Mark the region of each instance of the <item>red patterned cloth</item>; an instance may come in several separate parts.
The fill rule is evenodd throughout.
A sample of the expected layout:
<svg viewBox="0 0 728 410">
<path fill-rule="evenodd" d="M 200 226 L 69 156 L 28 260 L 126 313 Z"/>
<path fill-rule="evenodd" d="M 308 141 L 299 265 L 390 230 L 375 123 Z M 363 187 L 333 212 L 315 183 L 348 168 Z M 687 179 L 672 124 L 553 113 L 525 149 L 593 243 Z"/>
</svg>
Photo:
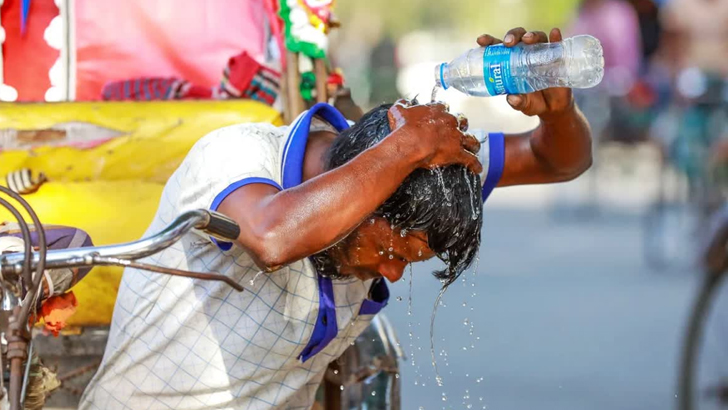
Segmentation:
<svg viewBox="0 0 728 410">
<path fill-rule="evenodd" d="M 219 86 L 215 88 L 209 88 L 195 85 L 185 80 L 173 77 L 169 78 L 150 77 L 111 82 L 103 86 L 102 95 L 103 100 L 130 100 L 139 101 L 162 100 L 205 99 L 252 99 L 271 105 L 275 102 L 280 89 L 280 73 L 262 65 L 245 52 L 229 59 L 228 63 L 223 72 L 223 77 Z"/>
</svg>

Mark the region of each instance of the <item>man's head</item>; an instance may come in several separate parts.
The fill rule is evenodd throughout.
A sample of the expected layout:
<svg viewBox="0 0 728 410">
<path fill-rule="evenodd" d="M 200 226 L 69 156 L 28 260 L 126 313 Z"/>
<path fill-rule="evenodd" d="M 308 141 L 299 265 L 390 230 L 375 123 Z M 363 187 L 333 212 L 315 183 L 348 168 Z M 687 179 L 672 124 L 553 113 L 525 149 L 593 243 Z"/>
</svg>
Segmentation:
<svg viewBox="0 0 728 410">
<path fill-rule="evenodd" d="M 386 201 L 351 234 L 335 246 L 314 256 L 317 267 L 323 274 L 344 276 L 351 275 L 364 279 L 383 276 L 392 281 L 399 280 L 407 264 L 428 259 L 436 255 L 447 264 L 446 269 L 433 273 L 446 286 L 453 282 L 471 263 L 479 250 L 482 219 L 482 207 L 480 177 L 472 173 L 462 166 L 450 166 L 435 170 L 418 169 L 411 174 L 391 197 Z M 333 142 L 324 159 L 325 170 L 330 170 L 341 166 L 380 141 L 391 132 L 387 114 L 391 105 L 382 105 L 365 114 L 357 124 L 346 130 Z"/>
</svg>

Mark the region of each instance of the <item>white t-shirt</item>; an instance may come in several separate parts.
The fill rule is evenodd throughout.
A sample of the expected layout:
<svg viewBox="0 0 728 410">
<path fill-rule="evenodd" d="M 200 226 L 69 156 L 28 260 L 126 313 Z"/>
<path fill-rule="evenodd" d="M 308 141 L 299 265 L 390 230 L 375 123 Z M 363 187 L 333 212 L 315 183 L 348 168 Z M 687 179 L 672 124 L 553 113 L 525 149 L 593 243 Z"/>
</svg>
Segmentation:
<svg viewBox="0 0 728 410">
<path fill-rule="evenodd" d="M 309 409 L 328 364 L 339 357 L 387 303 L 389 292 L 383 280 L 363 281 L 356 279 L 332 280 L 319 276 L 308 259 L 300 260 L 272 273 L 257 275 L 259 271 L 248 254 L 231 244 L 217 243 L 201 233 L 191 233 L 165 251 L 148 258 L 146 262 L 178 269 L 225 274 L 247 288 L 239 293 L 223 283 L 169 276 L 132 269 L 125 270 L 119 290 L 103 362 L 82 397 L 80 410 L 147 409 Z M 311 119 L 316 113 L 340 130 L 348 126 L 343 117 L 329 105 L 319 104 L 300 116 L 290 128 L 261 124 L 234 125 L 212 132 L 196 144 L 165 186 L 157 213 L 145 236 L 158 232 L 184 211 L 202 208 L 216 209 L 225 197 L 238 188 L 250 183 L 264 183 L 284 189 L 300 184 L 304 152 Z M 491 164 L 489 179 L 494 175 L 492 163 L 502 163 L 502 134 L 500 160 L 486 154 Z M 492 150 L 494 133 L 484 151 Z"/>
</svg>

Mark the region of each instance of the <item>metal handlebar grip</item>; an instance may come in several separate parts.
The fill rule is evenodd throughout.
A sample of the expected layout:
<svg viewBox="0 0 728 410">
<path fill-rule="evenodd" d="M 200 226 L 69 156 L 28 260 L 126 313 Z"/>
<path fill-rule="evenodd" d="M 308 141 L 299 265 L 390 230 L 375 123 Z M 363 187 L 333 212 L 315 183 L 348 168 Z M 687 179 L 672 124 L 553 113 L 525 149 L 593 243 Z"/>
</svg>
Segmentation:
<svg viewBox="0 0 728 410">
<path fill-rule="evenodd" d="M 240 227 L 236 222 L 224 215 L 213 211 L 207 211 L 209 215 L 209 218 L 206 224 L 198 229 L 201 229 L 220 240 L 231 241 L 237 240 L 240 234 Z"/>
</svg>

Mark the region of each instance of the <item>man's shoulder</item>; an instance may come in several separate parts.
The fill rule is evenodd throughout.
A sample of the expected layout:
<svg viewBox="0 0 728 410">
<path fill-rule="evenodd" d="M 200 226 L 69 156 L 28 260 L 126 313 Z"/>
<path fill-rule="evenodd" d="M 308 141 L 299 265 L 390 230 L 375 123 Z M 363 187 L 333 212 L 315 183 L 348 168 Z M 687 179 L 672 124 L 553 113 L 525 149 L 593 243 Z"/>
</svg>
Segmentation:
<svg viewBox="0 0 728 410">
<path fill-rule="evenodd" d="M 286 131 L 286 127 L 279 127 L 269 123 L 242 123 L 227 126 L 213 130 L 202 138 L 199 143 L 203 144 L 220 143 L 234 143 L 239 141 L 243 141 L 249 143 L 257 141 L 261 143 L 267 143 L 276 142 L 285 137 Z"/>
<path fill-rule="evenodd" d="M 277 126 L 267 123 L 244 123 L 223 127 L 212 131 L 197 141 L 187 156 L 187 161 L 196 161 L 203 157 L 206 161 L 218 159 L 222 160 L 234 158 L 260 161 L 267 157 L 276 158 L 286 136 L 286 128 Z"/>
</svg>

